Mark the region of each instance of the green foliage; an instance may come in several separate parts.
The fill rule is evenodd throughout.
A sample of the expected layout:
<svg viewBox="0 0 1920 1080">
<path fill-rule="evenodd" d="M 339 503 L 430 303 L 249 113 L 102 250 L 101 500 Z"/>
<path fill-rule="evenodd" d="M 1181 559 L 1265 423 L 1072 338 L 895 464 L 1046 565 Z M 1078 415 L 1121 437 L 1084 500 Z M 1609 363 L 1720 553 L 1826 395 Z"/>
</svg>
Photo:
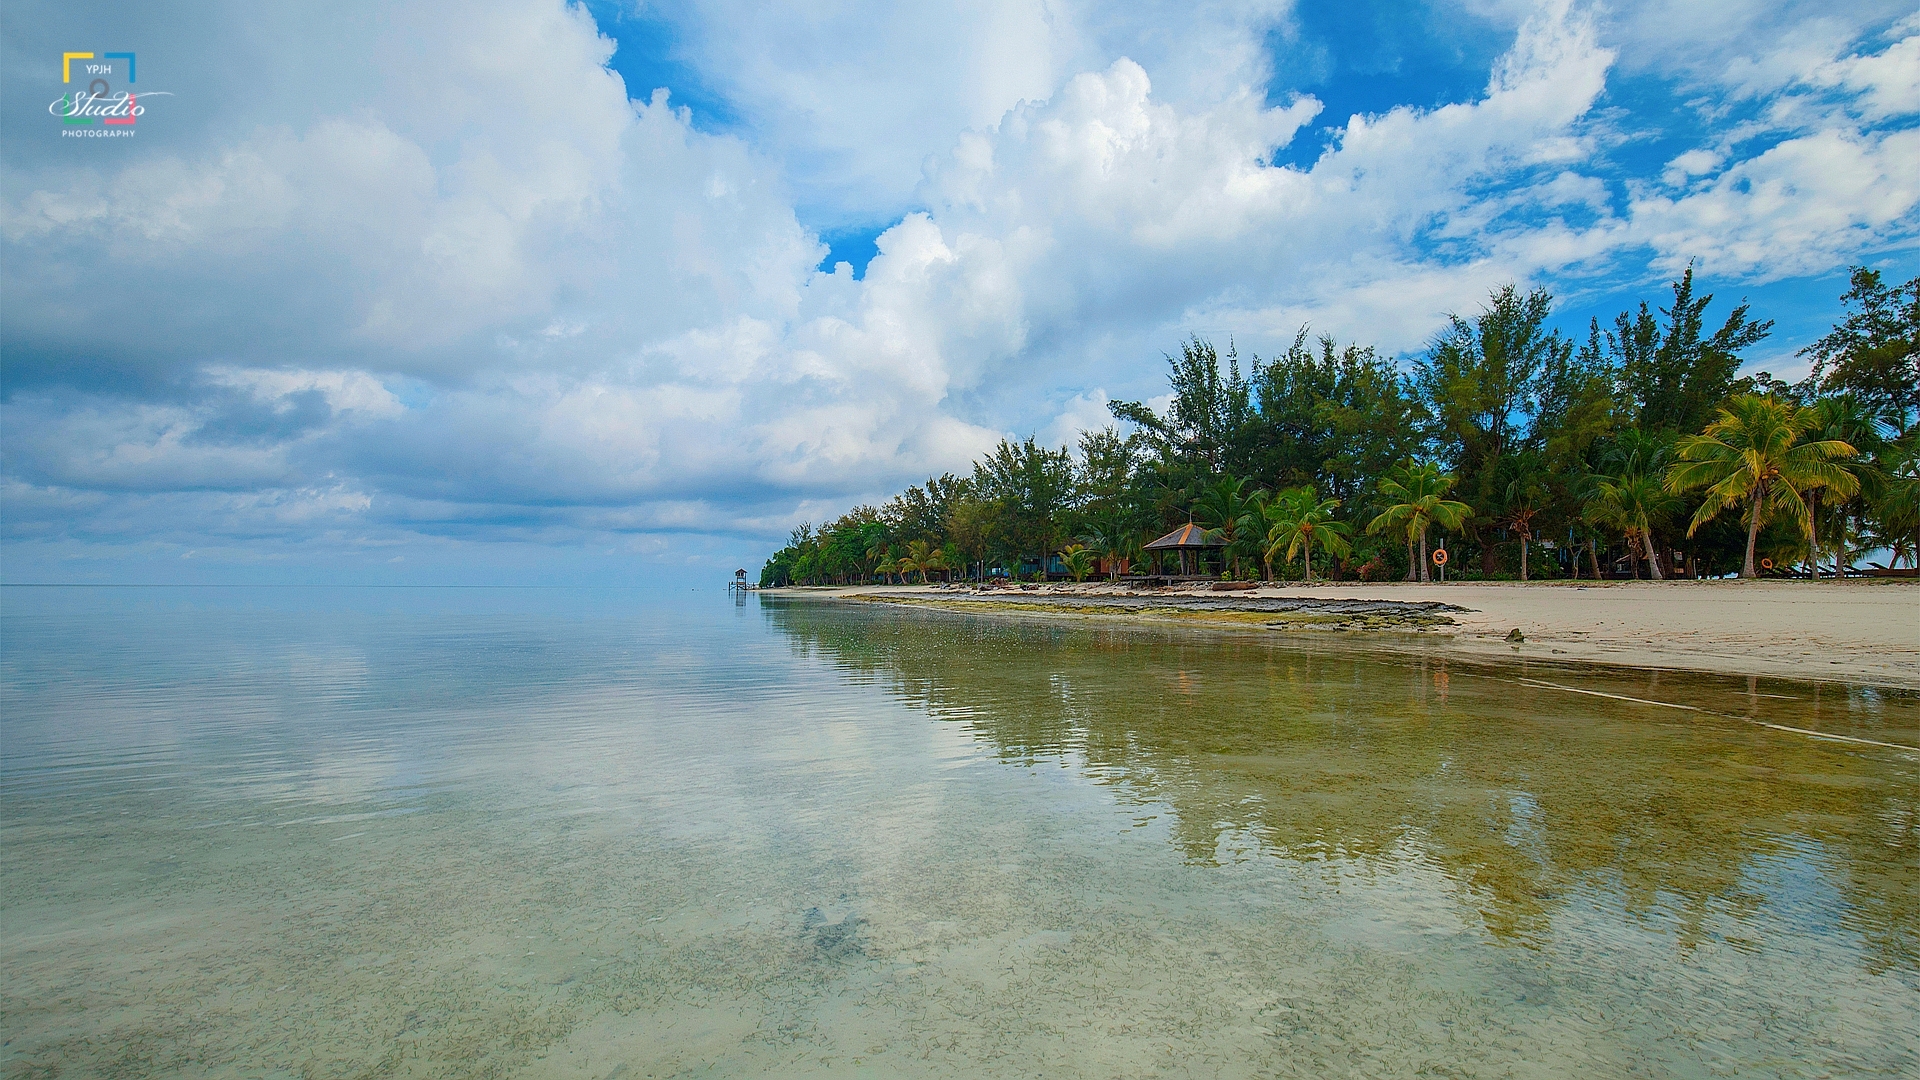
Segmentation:
<svg viewBox="0 0 1920 1080">
<path fill-rule="evenodd" d="M 1358 498 L 1369 481 L 1416 451 L 1421 410 L 1395 366 L 1371 349 L 1350 344 L 1341 350 L 1333 338 L 1321 336 L 1317 353 L 1306 345 L 1308 330 L 1302 327 L 1289 349 L 1265 365 L 1255 361 L 1253 378 L 1259 414 L 1252 424 L 1254 449 L 1246 468 L 1254 475 L 1270 478 L 1279 486 L 1315 483 L 1345 501 Z"/>
<path fill-rule="evenodd" d="M 1852 394 L 1871 411 L 1881 414 L 1902 436 L 1911 430 L 1920 407 L 1920 277 L 1892 288 L 1883 285 L 1879 272 L 1858 266 L 1852 272 L 1849 289 L 1841 298 L 1847 317 L 1828 334 L 1800 352 L 1814 360 L 1807 386 L 1820 394 Z"/>
<path fill-rule="evenodd" d="M 1575 348 L 1557 331 L 1546 326 L 1552 310 L 1552 297 L 1542 288 L 1523 295 L 1512 284 L 1492 292 L 1488 305 L 1473 320 L 1451 315 L 1448 329 L 1435 339 L 1417 365 L 1413 381 L 1429 418 L 1428 432 L 1431 443 L 1440 449 L 1463 497 L 1482 511 L 1463 522 L 1479 540 L 1481 525 L 1495 522 L 1503 486 L 1502 473 L 1507 457 L 1540 442 L 1537 423 L 1544 377 L 1571 364 Z M 1490 576 L 1494 568 L 1492 544 L 1482 541 L 1482 569 Z"/>
<path fill-rule="evenodd" d="M 1696 295 L 1690 267 L 1661 308 L 1643 303 L 1609 321 L 1592 319 L 1578 342 L 1553 325 L 1553 298 L 1543 289 L 1497 288 L 1477 314 L 1453 317 L 1419 355 L 1399 360 L 1302 329 L 1270 360 L 1193 337 L 1167 358 L 1171 401 L 1164 414 L 1137 401 L 1111 403 L 1119 425 L 1082 434 L 1072 449 L 1004 439 L 963 477 L 947 473 L 817 528 L 803 524 L 761 569 L 762 585 L 1044 576 L 1053 553 L 1077 580 L 1106 564 L 1111 575 L 1172 566 L 1171 559 L 1143 544 L 1191 520 L 1223 540 L 1225 574 L 1359 572 L 1367 578 L 1431 578 L 1430 532 L 1448 533 L 1449 577 L 1605 575 L 1623 561 L 1655 572 L 1751 570 L 1755 550 L 1779 551 L 1837 571 L 1868 550 L 1890 548 L 1893 565 L 1920 562 L 1920 358 L 1920 279 L 1889 288 L 1874 271 L 1856 268 L 1834 331 L 1809 348 L 1814 374 L 1794 388 L 1763 373 L 1736 379 L 1742 356 L 1771 330 L 1742 303 L 1708 332 L 1709 295 Z"/>
<path fill-rule="evenodd" d="M 1920 565 L 1920 428 L 1913 428 L 1883 447 L 1880 495 L 1863 531 L 1873 544 L 1890 548 L 1893 566 L 1906 557 L 1909 566 Z"/>
<path fill-rule="evenodd" d="M 1542 453 L 1530 450 L 1508 458 L 1502 473 L 1506 480 L 1503 495 L 1503 512 L 1499 519 L 1502 524 L 1513 528 L 1520 534 L 1520 574 L 1522 582 L 1529 579 L 1531 535 L 1536 521 L 1546 513 L 1554 497 Z"/>
<path fill-rule="evenodd" d="M 876 515 L 884 523 L 886 536 L 901 541 L 918 539 L 932 541 L 943 535 L 948 515 L 954 502 L 966 494 L 966 483 L 949 473 L 937 478 L 929 478 L 925 485 L 911 487 L 888 502 Z"/>
<path fill-rule="evenodd" d="M 1035 552 L 1043 570 L 1057 538 L 1063 533 L 1076 496 L 1074 462 L 1065 446 L 1055 451 L 1040 446 L 1030 437 L 1018 444 L 1002 439 L 996 449 L 975 465 L 971 490 L 1001 507 L 1001 534 L 1016 553 Z"/>
<path fill-rule="evenodd" d="M 1397 528 L 1403 529 L 1411 547 L 1417 539 L 1419 578 L 1423 583 L 1431 579 L 1427 544 L 1429 527 L 1436 524 L 1448 530 L 1459 529 L 1473 513 L 1467 503 L 1444 498 L 1456 482 L 1453 476 L 1443 474 L 1437 464 L 1410 462 L 1393 470 L 1379 481 L 1379 492 L 1387 507 L 1367 525 L 1367 532 L 1378 533 Z"/>
<path fill-rule="evenodd" d="M 969 493 L 953 501 L 948 510 L 946 531 L 957 551 L 978 567 L 980 574 L 984 578 L 986 557 L 1002 540 L 1003 507 L 997 502 Z"/>
<path fill-rule="evenodd" d="M 1835 462 L 1856 456 L 1855 448 L 1841 440 L 1802 441 L 1802 436 L 1815 422 L 1814 412 L 1771 397 L 1740 395 L 1730 399 L 1703 433 L 1680 440 L 1679 461 L 1668 474 L 1668 487 L 1675 492 L 1704 487 L 1706 497 L 1694 515 L 1688 533 L 1730 507 L 1744 507 L 1748 520 L 1748 536 L 1742 577 L 1755 575 L 1754 550 L 1759 527 L 1771 518 L 1783 518 L 1811 530 L 1810 514 L 1801 493 L 1821 487 L 1845 497 L 1859 490 L 1858 479 Z"/>
<path fill-rule="evenodd" d="M 1094 554 L 1082 544 L 1072 544 L 1061 550 L 1060 555 L 1064 567 L 1075 582 L 1082 582 L 1094 571 Z"/>
<path fill-rule="evenodd" d="M 1679 502 L 1666 487 L 1664 473 L 1658 472 L 1626 470 L 1615 476 L 1595 477 L 1591 498 L 1587 504 L 1586 517 L 1591 523 L 1616 531 L 1624 537 L 1636 562 L 1643 552 L 1647 560 L 1651 577 L 1657 580 L 1663 578 L 1653 532 Z"/>
<path fill-rule="evenodd" d="M 1728 394 L 1742 360 L 1740 353 L 1770 335 L 1772 321 L 1753 322 L 1748 319 L 1749 305 L 1741 303 L 1711 336 L 1703 336 L 1705 310 L 1714 297 L 1710 294 L 1696 298 L 1693 293 L 1693 269 L 1690 263 L 1680 281 L 1673 283 L 1673 305 L 1659 309 L 1666 322 L 1657 321 L 1644 301 L 1636 312 L 1619 314 L 1605 340 L 1619 371 L 1621 404 L 1635 425 L 1644 429 L 1683 432 L 1699 431 L 1712 418 L 1716 407 Z"/>
<path fill-rule="evenodd" d="M 1085 537 L 1088 547 L 1100 557 L 1108 561 L 1112 576 L 1117 578 L 1121 563 L 1138 558 L 1143 539 L 1121 510 L 1110 510 L 1103 515 L 1094 516 L 1089 519 Z"/>
<path fill-rule="evenodd" d="M 1341 501 L 1333 498 L 1321 499 L 1310 485 L 1279 492 L 1266 506 L 1265 513 L 1268 529 L 1265 537 L 1264 556 L 1271 577 L 1271 565 L 1276 555 L 1283 553 L 1284 561 L 1290 564 L 1297 555 L 1303 556 L 1306 581 L 1312 583 L 1314 543 L 1318 540 L 1321 550 L 1334 557 L 1343 558 L 1351 553 L 1352 526 L 1333 517 Z"/>
<path fill-rule="evenodd" d="M 1227 468 L 1254 415 L 1251 384 L 1241 375 L 1236 351 L 1230 346 L 1224 376 L 1213 344 L 1196 337 L 1183 344 L 1179 358 L 1168 356 L 1173 400 L 1169 414 L 1164 418 L 1140 402 L 1109 402 L 1109 408 L 1115 416 L 1136 426 L 1163 458 L 1185 458 L 1214 473 Z"/>
<path fill-rule="evenodd" d="M 1225 553 L 1233 562 L 1233 574 L 1238 577 L 1241 557 L 1250 552 L 1264 530 L 1260 500 L 1255 497 L 1246 480 L 1230 476 L 1224 476 L 1202 490 L 1192 509 L 1193 519 L 1218 535 L 1226 544 Z"/>
</svg>

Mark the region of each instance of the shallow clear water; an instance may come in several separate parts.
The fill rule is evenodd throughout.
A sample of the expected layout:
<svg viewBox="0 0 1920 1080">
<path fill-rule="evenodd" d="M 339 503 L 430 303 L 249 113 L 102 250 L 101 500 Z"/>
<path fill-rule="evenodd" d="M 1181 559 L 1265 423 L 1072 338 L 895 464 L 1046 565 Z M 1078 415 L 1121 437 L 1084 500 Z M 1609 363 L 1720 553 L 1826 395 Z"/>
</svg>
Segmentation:
<svg viewBox="0 0 1920 1080">
<path fill-rule="evenodd" d="M 1132 629 L 679 592 L 518 590 L 8 590 L 0 591 L 0 1075 L 11 1076 L 1636 1076 L 1910 1076 L 1920 1072 L 1920 754 L 1876 744 L 1920 744 L 1916 697 L 1855 687 L 1452 660 L 1250 632 Z"/>
</svg>

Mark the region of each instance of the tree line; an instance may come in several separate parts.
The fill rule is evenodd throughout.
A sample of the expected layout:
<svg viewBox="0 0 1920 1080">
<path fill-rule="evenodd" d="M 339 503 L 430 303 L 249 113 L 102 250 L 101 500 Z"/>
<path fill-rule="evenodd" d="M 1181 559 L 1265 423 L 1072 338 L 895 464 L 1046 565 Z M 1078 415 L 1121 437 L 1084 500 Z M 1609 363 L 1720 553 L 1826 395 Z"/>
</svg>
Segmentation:
<svg viewBox="0 0 1920 1080">
<path fill-rule="evenodd" d="M 1004 439 L 965 476 L 948 473 L 819 527 L 802 525 L 762 568 L 762 586 L 968 578 L 1163 574 L 1171 563 L 1143 545 L 1188 521 L 1204 526 L 1217 547 L 1206 572 L 1239 578 L 1430 579 L 1437 545 L 1449 549 L 1448 575 L 1467 578 L 1754 576 L 1765 571 L 1840 574 L 1869 552 L 1887 550 L 1891 567 L 1920 565 L 1920 279 L 1889 286 L 1875 270 L 1855 267 L 1832 331 L 1804 349 L 1811 371 L 1799 384 L 1737 371 L 1773 327 L 1739 303 L 1710 330 L 1711 294 L 1697 294 L 1690 265 L 1663 307 L 1645 303 L 1573 336 L 1554 326 L 1550 292 L 1502 286 L 1475 316 L 1457 316 L 1404 366 L 1368 347 L 1300 331 L 1286 351 L 1265 360 L 1194 337 L 1168 358 L 1172 403 L 1163 412 L 1136 400 L 1110 403 L 1117 425 L 1082 434 L 1075 448 Z"/>
</svg>

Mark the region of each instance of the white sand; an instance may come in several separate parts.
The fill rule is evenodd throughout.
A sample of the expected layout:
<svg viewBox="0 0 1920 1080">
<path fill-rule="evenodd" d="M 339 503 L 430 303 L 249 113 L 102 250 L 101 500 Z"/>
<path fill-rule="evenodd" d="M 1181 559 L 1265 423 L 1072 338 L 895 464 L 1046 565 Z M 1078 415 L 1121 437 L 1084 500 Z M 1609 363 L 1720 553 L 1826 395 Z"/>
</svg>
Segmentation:
<svg viewBox="0 0 1920 1080">
<path fill-rule="evenodd" d="M 1920 689 L 1920 581 L 1853 581 L 1838 582 L 1738 581 L 1491 583 L 1408 584 L 1400 583 L 1292 583 L 1249 592 L 1203 595 L 1441 601 L 1471 610 L 1452 616 L 1457 625 L 1448 647 L 1471 652 L 1757 675 L 1841 680 Z M 913 594 L 923 589 L 798 590 L 808 592 Z M 1522 630 L 1526 642 L 1516 647 L 1504 640 L 1512 629 Z M 1047 592 L 1067 591 L 1067 586 L 1049 586 Z"/>
<path fill-rule="evenodd" d="M 1838 679 L 1920 688 L 1920 585 L 1906 582 L 1609 582 L 1578 587 L 1572 584 L 1323 585 L 1289 590 L 1289 594 L 1408 600 L 1437 599 L 1473 610 L 1456 616 L 1456 648 L 1514 655 L 1504 637 L 1516 627 L 1527 637 L 1519 654 L 1730 673 Z"/>
</svg>

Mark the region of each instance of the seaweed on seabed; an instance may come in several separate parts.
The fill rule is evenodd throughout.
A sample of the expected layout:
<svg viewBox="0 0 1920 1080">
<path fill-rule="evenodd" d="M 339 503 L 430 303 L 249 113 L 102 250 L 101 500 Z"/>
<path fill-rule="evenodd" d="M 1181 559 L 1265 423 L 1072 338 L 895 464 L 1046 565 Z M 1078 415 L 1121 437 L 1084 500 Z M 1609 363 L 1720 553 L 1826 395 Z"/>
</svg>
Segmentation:
<svg viewBox="0 0 1920 1080">
<path fill-rule="evenodd" d="M 805 913 L 802 924 L 802 944 L 810 946 L 819 959 L 835 962 L 866 958 L 863 930 L 868 920 L 850 912 L 836 921 L 828 921 L 820 907 L 811 907 Z"/>
</svg>

